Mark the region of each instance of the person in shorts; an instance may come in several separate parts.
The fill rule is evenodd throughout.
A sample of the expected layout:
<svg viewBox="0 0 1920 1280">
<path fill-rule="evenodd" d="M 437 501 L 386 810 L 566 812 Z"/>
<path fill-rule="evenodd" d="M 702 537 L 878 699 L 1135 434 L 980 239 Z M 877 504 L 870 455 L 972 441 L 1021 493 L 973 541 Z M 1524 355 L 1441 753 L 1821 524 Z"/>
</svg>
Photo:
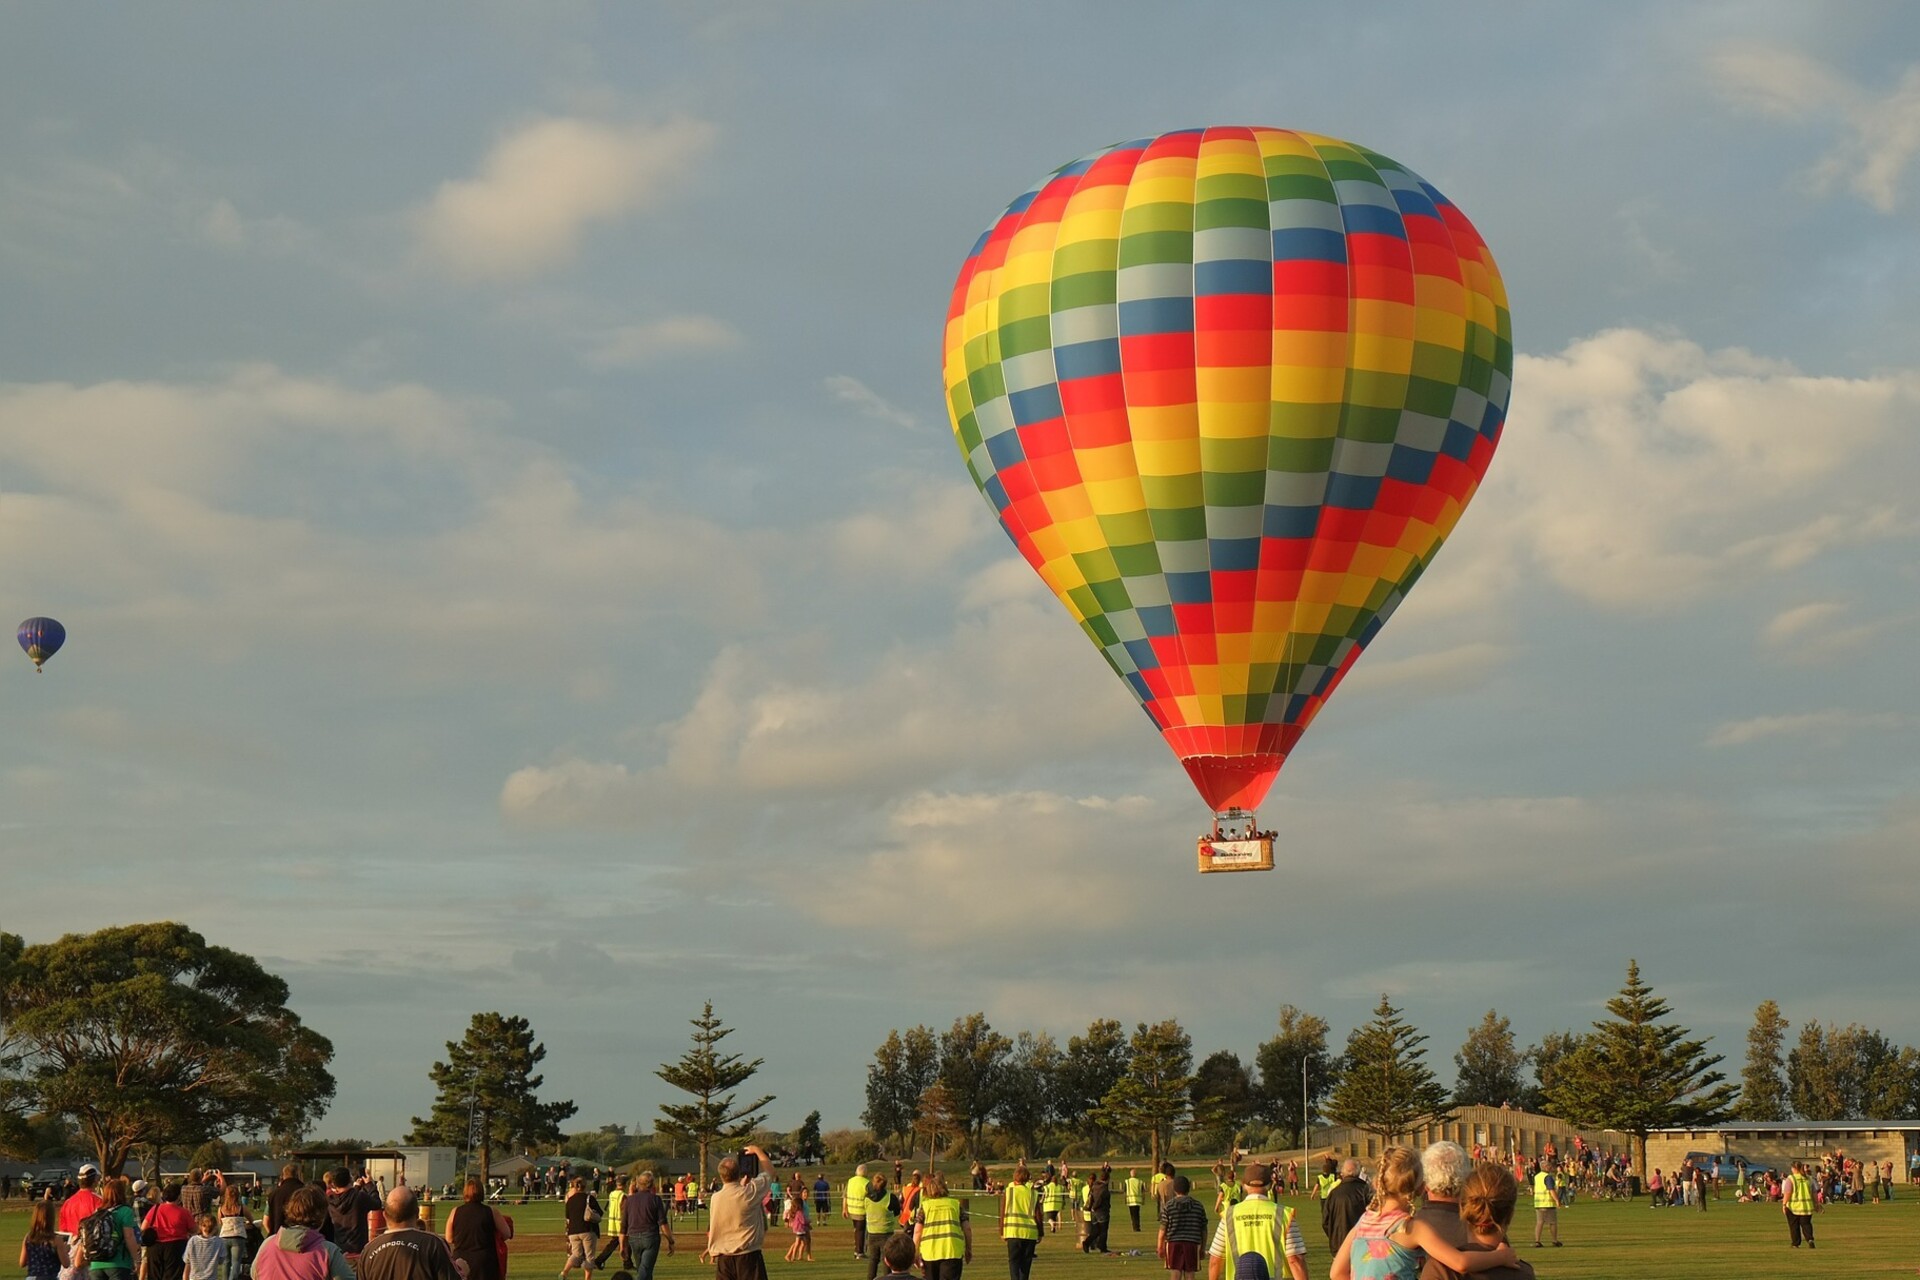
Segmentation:
<svg viewBox="0 0 1920 1280">
<path fill-rule="evenodd" d="M 1172 1178 L 1173 1195 L 1163 1204 L 1158 1237 L 1158 1250 L 1166 1269 L 1178 1280 L 1192 1280 L 1198 1268 L 1200 1249 L 1208 1242 L 1206 1213 L 1203 1206 L 1191 1196 L 1191 1180 L 1183 1174 Z"/>
<path fill-rule="evenodd" d="M 564 1280 L 568 1273 L 577 1267 L 589 1278 L 597 1268 L 598 1223 L 602 1213 L 597 1198 L 587 1190 L 584 1177 L 576 1176 L 570 1180 L 569 1193 L 564 1203 L 565 1225 L 568 1253 L 559 1277 Z"/>
</svg>

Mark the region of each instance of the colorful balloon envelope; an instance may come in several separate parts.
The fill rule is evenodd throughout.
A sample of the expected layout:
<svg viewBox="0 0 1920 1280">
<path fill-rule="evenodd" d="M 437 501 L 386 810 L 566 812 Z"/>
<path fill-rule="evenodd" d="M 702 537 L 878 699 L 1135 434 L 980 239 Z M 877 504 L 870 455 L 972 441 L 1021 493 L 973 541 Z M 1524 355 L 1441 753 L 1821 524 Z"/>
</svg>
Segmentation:
<svg viewBox="0 0 1920 1280">
<path fill-rule="evenodd" d="M 1015 544 L 1128 686 L 1215 812 L 1252 811 L 1314 717 L 1424 571 L 1474 493 L 1499 441 L 1509 397 L 1513 350 L 1506 294 L 1492 256 L 1469 220 L 1433 186 L 1388 157 L 1331 137 L 1260 127 L 1211 127 L 1123 143 L 1066 165 L 1013 202 L 973 247 L 953 288 L 943 347 L 949 417 L 969 470 Z"/>
<path fill-rule="evenodd" d="M 19 645 L 34 664 L 37 670 L 41 670 L 44 663 L 59 651 L 66 639 L 65 627 L 55 619 L 44 617 L 35 617 L 26 620 L 20 624 L 17 635 Z"/>
</svg>

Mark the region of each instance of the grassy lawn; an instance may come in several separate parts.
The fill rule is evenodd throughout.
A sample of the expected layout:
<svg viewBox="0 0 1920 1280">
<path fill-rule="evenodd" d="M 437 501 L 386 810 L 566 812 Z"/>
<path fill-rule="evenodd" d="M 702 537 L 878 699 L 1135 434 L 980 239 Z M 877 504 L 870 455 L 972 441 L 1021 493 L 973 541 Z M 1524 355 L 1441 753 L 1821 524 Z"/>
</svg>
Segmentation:
<svg viewBox="0 0 1920 1280">
<path fill-rule="evenodd" d="M 1915 1274 L 1920 1268 L 1920 1188 L 1901 1187 L 1901 1198 L 1883 1205 L 1833 1206 L 1816 1217 L 1819 1251 L 1790 1250 L 1784 1220 L 1776 1208 L 1711 1202 L 1708 1211 L 1649 1208 L 1645 1199 L 1631 1203 L 1581 1202 L 1560 1214 L 1565 1248 L 1531 1248 L 1531 1210 L 1522 1207 L 1513 1229 L 1518 1249 L 1546 1280 L 1701 1280 L 1705 1278 L 1803 1276 L 1824 1280 Z M 1124 1208 L 1118 1208 L 1110 1243 L 1122 1256 L 1099 1258 L 1079 1255 L 1069 1230 L 1043 1241 L 1035 1270 L 1036 1280 L 1149 1280 L 1162 1272 L 1153 1252 L 1152 1209 L 1148 1207 L 1138 1236 L 1129 1230 Z M 510 1275 L 525 1280 L 556 1276 L 564 1253 L 556 1203 L 502 1206 L 514 1217 L 519 1235 L 511 1257 Z M 864 1278 L 864 1266 L 852 1260 L 850 1229 L 838 1218 L 836 1214 L 814 1232 L 814 1264 L 787 1264 L 780 1259 L 791 1237 L 778 1225 L 768 1233 L 767 1267 L 774 1276 Z M 693 1280 L 713 1274 L 699 1263 L 700 1231 L 689 1223 L 679 1229 L 680 1253 L 660 1259 L 657 1280 Z M 1004 1252 L 990 1227 L 993 1201 L 985 1200 L 976 1230 L 977 1255 L 967 1274 L 982 1280 L 1004 1277 Z M 0 1212 L 0 1258 L 12 1276 L 26 1214 L 16 1200 Z M 1310 1275 L 1325 1276 L 1328 1263 L 1325 1242 L 1318 1232 L 1318 1205 L 1289 1200 L 1301 1212 L 1308 1241 Z"/>
</svg>

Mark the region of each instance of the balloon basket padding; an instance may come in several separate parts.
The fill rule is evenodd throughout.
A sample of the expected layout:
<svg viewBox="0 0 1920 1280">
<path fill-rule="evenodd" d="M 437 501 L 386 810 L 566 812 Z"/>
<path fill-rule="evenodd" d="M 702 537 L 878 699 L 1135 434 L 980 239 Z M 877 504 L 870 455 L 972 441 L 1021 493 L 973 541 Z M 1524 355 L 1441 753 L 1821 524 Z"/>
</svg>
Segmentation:
<svg viewBox="0 0 1920 1280">
<path fill-rule="evenodd" d="M 1199 837 L 1197 841 L 1198 872 L 1204 874 L 1270 870 L 1274 867 L 1273 854 L 1274 836 L 1270 833 L 1259 833 L 1250 838 L 1227 839 L 1209 835 Z"/>
</svg>

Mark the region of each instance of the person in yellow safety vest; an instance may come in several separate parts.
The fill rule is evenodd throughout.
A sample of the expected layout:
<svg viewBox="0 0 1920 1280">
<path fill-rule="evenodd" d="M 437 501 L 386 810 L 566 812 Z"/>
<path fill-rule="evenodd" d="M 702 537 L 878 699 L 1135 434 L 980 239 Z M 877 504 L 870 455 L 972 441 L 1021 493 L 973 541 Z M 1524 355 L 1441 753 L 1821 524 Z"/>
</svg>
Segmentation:
<svg viewBox="0 0 1920 1280">
<path fill-rule="evenodd" d="M 963 1265 L 972 1261 L 972 1235 L 967 1205 L 960 1199 L 950 1194 L 944 1174 L 937 1170 L 928 1175 L 914 1213 L 913 1238 L 925 1280 L 960 1280 Z"/>
<path fill-rule="evenodd" d="M 1171 1166 L 1164 1161 L 1160 1168 L 1155 1170 L 1148 1183 L 1148 1193 L 1154 1204 L 1156 1222 L 1161 1221 L 1162 1210 L 1167 1199 L 1171 1199 L 1171 1193 L 1168 1187 L 1173 1175 L 1165 1171 Z"/>
<path fill-rule="evenodd" d="M 1022 1164 L 1014 1171 L 1012 1182 L 1003 1190 L 1001 1210 L 1002 1235 L 1007 1247 L 1009 1280 L 1029 1280 L 1034 1259 L 1041 1233 L 1039 1195 L 1030 1182 L 1029 1170 Z"/>
<path fill-rule="evenodd" d="M 1791 1247 L 1799 1248 L 1803 1238 L 1809 1249 L 1815 1249 L 1813 1215 L 1820 1208 L 1804 1162 L 1796 1161 L 1791 1164 L 1782 1203 L 1789 1228 Z"/>
<path fill-rule="evenodd" d="M 866 1256 L 868 1265 L 867 1280 L 874 1280 L 880 1269 L 883 1250 L 895 1230 L 895 1216 L 899 1210 L 900 1198 L 889 1193 L 887 1180 L 884 1174 L 874 1174 L 868 1183 L 866 1206 Z"/>
<path fill-rule="evenodd" d="M 852 1222 L 854 1235 L 854 1255 L 856 1259 L 864 1259 L 866 1252 L 866 1203 L 869 1184 L 866 1163 L 858 1164 L 855 1172 L 846 1182 L 841 1217 Z"/>
<path fill-rule="evenodd" d="M 1266 1166 L 1256 1163 L 1249 1166 L 1242 1177 L 1244 1188 L 1241 1197 L 1224 1212 L 1209 1250 L 1208 1280 L 1233 1280 L 1239 1273 L 1239 1260 L 1249 1254 L 1258 1254 L 1264 1261 L 1268 1277 L 1282 1277 L 1279 1265 L 1284 1256 L 1287 1276 L 1294 1280 L 1308 1280 L 1305 1262 L 1305 1243 L 1291 1207 L 1281 1207 L 1268 1197 L 1270 1175 Z"/>
<path fill-rule="evenodd" d="M 1145 1188 L 1138 1176 L 1138 1169 L 1129 1169 L 1124 1185 L 1125 1201 L 1129 1212 L 1132 1230 L 1137 1233 L 1141 1227 L 1140 1211 Z"/>
<path fill-rule="evenodd" d="M 1546 1156 L 1534 1176 L 1532 1186 L 1535 1218 L 1533 1243 L 1535 1247 L 1542 1247 L 1543 1228 L 1551 1232 L 1553 1247 L 1562 1247 L 1557 1224 L 1557 1210 L 1559 1205 L 1558 1186 L 1553 1156 Z"/>
<path fill-rule="evenodd" d="M 1049 1177 L 1043 1189 L 1043 1202 L 1047 1231 L 1057 1233 L 1060 1223 L 1060 1215 L 1066 1205 L 1067 1192 L 1062 1174 L 1057 1172 Z"/>
<path fill-rule="evenodd" d="M 1235 1176 L 1237 1168 L 1224 1165 L 1216 1165 L 1215 1171 L 1218 1188 L 1215 1210 L 1217 1217 L 1224 1214 L 1226 1210 L 1242 1198 L 1240 1187 Z"/>
<path fill-rule="evenodd" d="M 1339 1184 L 1338 1163 L 1332 1156 L 1324 1158 L 1321 1171 L 1317 1179 L 1312 1199 L 1323 1201 L 1330 1192 Z"/>
</svg>

